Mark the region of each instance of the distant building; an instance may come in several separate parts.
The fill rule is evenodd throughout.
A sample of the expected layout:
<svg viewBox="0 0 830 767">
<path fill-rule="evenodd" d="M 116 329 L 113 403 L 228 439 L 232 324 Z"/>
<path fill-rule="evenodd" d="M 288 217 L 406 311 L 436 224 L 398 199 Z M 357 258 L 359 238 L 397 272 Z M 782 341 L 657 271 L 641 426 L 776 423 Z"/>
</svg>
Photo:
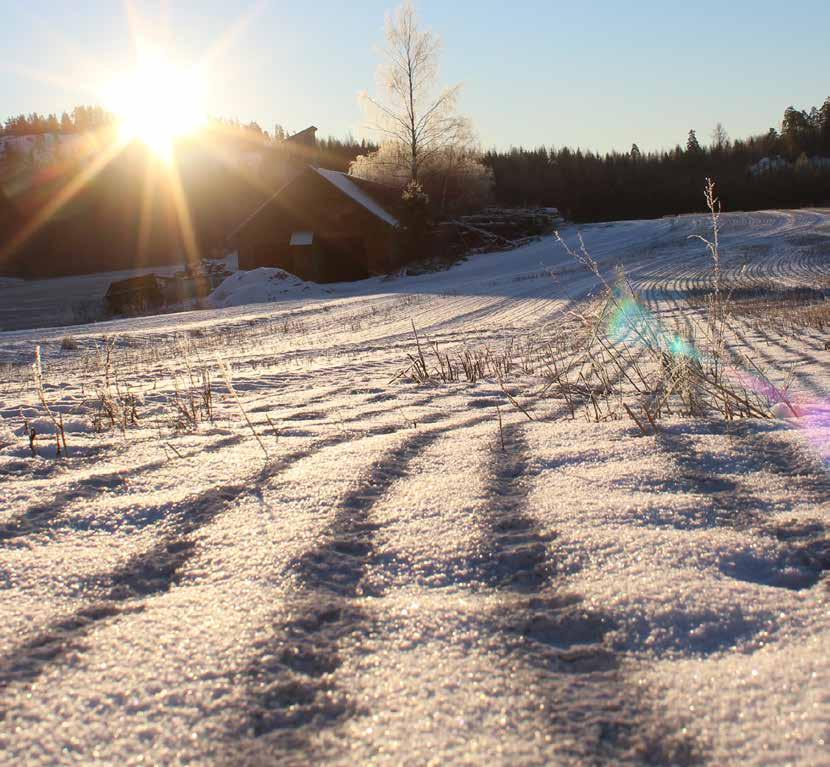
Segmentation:
<svg viewBox="0 0 830 767">
<path fill-rule="evenodd" d="M 284 139 L 276 144 L 276 151 L 271 153 L 271 164 L 268 174 L 267 182 L 273 185 L 271 189 L 278 189 L 293 178 L 309 164 L 316 164 L 317 149 L 316 144 L 316 136 L 317 128 L 312 125 L 303 130 Z"/>
<path fill-rule="evenodd" d="M 400 193 L 385 186 L 350 177 L 345 173 L 319 168 L 311 164 L 299 164 L 288 173 L 287 181 L 243 222 L 230 237 L 239 255 L 239 268 L 278 267 L 303 279 L 318 282 L 332 282 L 358 279 L 390 271 L 398 266 L 395 232 L 399 222 L 392 212 Z"/>
<path fill-rule="evenodd" d="M 764 157 L 749 168 L 750 175 L 759 176 L 776 172 L 797 170 L 802 171 L 830 171 L 830 158 L 819 156 L 809 157 L 803 154 L 793 163 L 780 156 Z"/>
<path fill-rule="evenodd" d="M 167 307 L 189 305 L 207 296 L 220 285 L 230 273 L 219 265 L 210 266 L 200 265 L 196 267 L 190 267 L 171 276 L 152 274 L 140 275 L 111 283 L 104 299 L 108 314 L 130 316 L 146 314 L 161 310 Z"/>
<path fill-rule="evenodd" d="M 129 278 L 111 283 L 105 296 L 105 302 L 108 313 L 115 315 L 133 315 L 142 314 L 159 309 L 165 305 L 164 284 L 161 278 L 152 274 Z"/>
</svg>

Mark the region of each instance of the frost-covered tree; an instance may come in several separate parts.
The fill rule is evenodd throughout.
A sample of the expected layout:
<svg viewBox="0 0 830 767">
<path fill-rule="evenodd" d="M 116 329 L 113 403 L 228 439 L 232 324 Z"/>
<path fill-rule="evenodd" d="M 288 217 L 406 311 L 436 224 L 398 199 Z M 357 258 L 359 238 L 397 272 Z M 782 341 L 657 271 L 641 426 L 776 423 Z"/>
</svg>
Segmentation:
<svg viewBox="0 0 830 767">
<path fill-rule="evenodd" d="M 471 123 L 456 112 L 460 85 L 440 90 L 438 83 L 440 40 L 433 32 L 421 28 L 413 5 L 408 1 L 386 17 L 386 47 L 382 50 L 383 60 L 379 72 L 379 96 L 362 95 L 370 120 L 370 127 L 381 135 L 384 140 L 378 150 L 356 158 L 350 169 L 352 175 L 404 189 L 410 181 L 418 183 L 430 199 L 432 208 L 441 213 L 478 207 L 488 201 L 493 185 L 492 171 L 482 164 Z"/>
<path fill-rule="evenodd" d="M 382 51 L 383 61 L 379 71 L 379 93 L 377 97 L 361 94 L 369 115 L 371 128 L 383 136 L 385 143 L 393 143 L 404 151 L 395 154 L 406 164 L 409 180 L 418 181 L 422 168 L 436 155 L 454 145 L 469 143 L 471 133 L 470 122 L 456 113 L 460 84 L 442 90 L 437 87 L 441 44 L 437 34 L 421 28 L 414 5 L 408 0 L 386 18 L 386 46 Z"/>
<path fill-rule="evenodd" d="M 433 154 L 422 165 L 418 183 L 422 190 L 426 193 L 435 212 L 443 215 L 479 209 L 490 201 L 494 184 L 493 171 L 483 163 L 481 153 L 473 143 L 448 146 Z M 349 172 L 354 176 L 403 190 L 412 181 L 409 171 L 406 148 L 401 143 L 385 142 L 378 150 L 357 157 L 351 164 Z"/>
</svg>

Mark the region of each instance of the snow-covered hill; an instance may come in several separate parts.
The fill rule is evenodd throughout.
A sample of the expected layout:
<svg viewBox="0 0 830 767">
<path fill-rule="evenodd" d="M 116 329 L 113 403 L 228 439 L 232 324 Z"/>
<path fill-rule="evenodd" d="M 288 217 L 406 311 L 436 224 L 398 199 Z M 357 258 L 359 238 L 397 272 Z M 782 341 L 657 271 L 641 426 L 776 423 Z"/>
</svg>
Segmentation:
<svg viewBox="0 0 830 767">
<path fill-rule="evenodd" d="M 477 256 L 447 272 L 332 286 L 328 295 L 253 295 L 278 301 L 86 326 L 0 333 L 0 752 L 9 764 L 713 764 L 828 764 L 828 554 L 830 429 L 824 416 L 764 420 L 666 416 L 653 431 L 626 417 L 600 422 L 552 397 L 526 348 L 568 348 L 598 281 L 551 239 L 512 252 Z M 712 269 L 704 246 L 688 236 L 706 233 L 707 219 L 695 216 L 585 227 L 584 242 L 609 280 L 621 264 L 649 311 L 679 332 L 700 307 L 695 298 L 712 286 Z M 722 268 L 725 283 L 780 291 L 830 287 L 830 216 L 825 210 L 723 215 Z M 728 333 L 731 350 L 747 353 L 800 408 L 824 414 L 830 382 L 826 330 L 735 314 Z M 402 373 L 420 356 L 412 326 L 432 367 L 437 353 L 508 355 L 517 361 L 504 379 L 418 383 Z M 33 383 L 31 366 L 38 343 L 43 357 L 43 399 L 65 428 L 68 455 L 57 459 L 53 423 Z M 37 429 L 33 458 L 25 430 Z"/>
<path fill-rule="evenodd" d="M 300 279 L 278 268 L 260 268 L 249 271 L 238 271 L 226 279 L 209 297 L 209 303 L 218 308 L 224 308 L 271 302 L 279 300 L 307 300 L 329 296 L 331 292 L 320 286 Z"/>
<path fill-rule="evenodd" d="M 85 134 L 67 134 L 47 133 L 18 136 L 0 136 L 0 160 L 3 160 L 8 152 L 16 152 L 29 159 L 38 165 L 44 165 L 53 162 L 60 156 L 68 157 L 75 153 L 83 150 L 86 140 Z"/>
</svg>

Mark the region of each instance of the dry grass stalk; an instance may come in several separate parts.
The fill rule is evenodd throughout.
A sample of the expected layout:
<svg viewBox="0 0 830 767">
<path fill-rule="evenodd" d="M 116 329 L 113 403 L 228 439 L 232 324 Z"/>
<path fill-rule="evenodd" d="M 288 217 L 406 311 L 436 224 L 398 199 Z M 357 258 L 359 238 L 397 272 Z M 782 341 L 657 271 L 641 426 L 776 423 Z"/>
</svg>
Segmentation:
<svg viewBox="0 0 830 767">
<path fill-rule="evenodd" d="M 42 367 L 41 348 L 39 344 L 35 348 L 35 361 L 32 366 L 35 388 L 40 402 L 46 412 L 48 417 L 54 426 L 56 438 L 56 457 L 68 456 L 68 450 L 62 416 L 62 413 L 59 418 L 55 416 L 46 399 Z M 30 446 L 34 456 L 34 436 L 30 437 Z M 32 429 L 32 434 L 34 435 L 34 429 Z"/>
<path fill-rule="evenodd" d="M 232 374 L 229 365 L 223 360 L 220 365 L 227 388 L 242 415 L 244 420 L 267 460 L 270 458 L 267 450 L 249 417 L 233 385 L 232 378 Z"/>
</svg>

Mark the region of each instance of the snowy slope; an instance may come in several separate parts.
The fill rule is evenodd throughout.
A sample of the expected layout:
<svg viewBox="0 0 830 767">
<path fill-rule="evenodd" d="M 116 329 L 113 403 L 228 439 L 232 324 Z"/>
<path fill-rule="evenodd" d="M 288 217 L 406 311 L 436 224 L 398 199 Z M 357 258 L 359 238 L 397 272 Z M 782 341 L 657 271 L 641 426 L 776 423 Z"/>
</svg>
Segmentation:
<svg viewBox="0 0 830 767">
<path fill-rule="evenodd" d="M 18 153 L 39 164 L 46 164 L 54 161 L 61 154 L 66 155 L 81 151 L 86 137 L 82 134 L 59 134 L 48 133 L 19 136 L 0 136 L 0 161 L 10 151 Z"/>
<path fill-rule="evenodd" d="M 699 764 L 828 764 L 828 488 L 822 443 L 793 422 L 668 418 L 658 433 L 643 437 L 631 420 L 593 423 L 563 417 L 561 404 L 528 390 L 521 396 L 533 422 L 512 406 L 497 380 L 421 386 L 397 375 L 417 352 L 412 332 L 446 350 L 564 332 L 597 281 L 549 239 L 510 253 L 477 256 L 445 273 L 327 286 L 331 293 L 275 295 L 251 285 L 248 305 L 85 326 L 0 333 L 0 744 L 0 762 L 11 764 Z M 677 319 L 691 288 L 710 285 L 711 268 L 701 243 L 687 237 L 707 230 L 702 216 L 585 227 L 585 243 L 608 275 L 620 263 L 656 313 Z M 724 215 L 724 273 L 785 286 L 830 284 L 830 216 L 825 210 Z M 734 330 L 795 398 L 825 403 L 830 382 L 824 333 L 765 334 L 748 321 Z M 53 430 L 30 376 L 34 344 L 42 344 L 45 399 L 64 419 L 70 456 L 57 460 L 51 437 L 38 441 L 32 458 L 22 419 L 48 436 Z M 99 433 L 103 391 L 115 397 L 113 380 L 136 401 L 136 422 Z M 213 418 L 187 429 L 180 405 L 199 404 L 203 368 L 211 374 Z M 227 303 L 240 303 L 244 274 L 228 285 Z M 231 392 L 220 363 L 230 366 Z"/>
<path fill-rule="evenodd" d="M 209 297 L 209 303 L 218 308 L 224 308 L 272 302 L 279 300 L 309 300 L 327 296 L 330 292 L 313 283 L 306 282 L 280 269 L 274 268 L 260 268 L 249 271 L 237 272 L 226 279 Z"/>
</svg>

